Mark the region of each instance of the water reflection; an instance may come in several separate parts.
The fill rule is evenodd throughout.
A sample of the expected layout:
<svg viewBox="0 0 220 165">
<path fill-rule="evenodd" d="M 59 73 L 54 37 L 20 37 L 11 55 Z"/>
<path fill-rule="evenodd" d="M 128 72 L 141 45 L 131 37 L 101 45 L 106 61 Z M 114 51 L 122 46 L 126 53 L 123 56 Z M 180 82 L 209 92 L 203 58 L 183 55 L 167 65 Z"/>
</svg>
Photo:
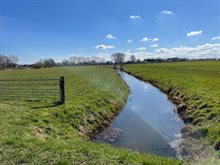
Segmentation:
<svg viewBox="0 0 220 165">
<path fill-rule="evenodd" d="M 107 129 L 98 135 L 97 138 L 100 141 L 105 141 L 113 145 L 132 149 L 137 150 L 141 152 L 150 152 L 166 156 L 176 156 L 179 144 L 181 140 L 180 131 L 183 125 L 183 121 L 179 119 L 177 115 L 174 111 L 175 106 L 167 99 L 166 95 L 156 88 L 148 83 L 143 82 L 128 74 L 123 72 L 119 72 L 120 75 L 128 85 L 130 88 L 131 93 L 130 94 L 127 102 L 122 111 L 119 115 L 113 122 L 110 128 Z"/>
</svg>

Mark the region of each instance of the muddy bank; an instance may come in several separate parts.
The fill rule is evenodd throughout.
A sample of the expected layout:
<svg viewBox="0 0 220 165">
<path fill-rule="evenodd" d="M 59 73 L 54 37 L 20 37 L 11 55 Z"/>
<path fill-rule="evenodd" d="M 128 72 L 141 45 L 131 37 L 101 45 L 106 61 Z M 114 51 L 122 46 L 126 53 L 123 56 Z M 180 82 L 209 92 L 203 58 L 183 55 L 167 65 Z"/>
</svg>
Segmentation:
<svg viewBox="0 0 220 165">
<path fill-rule="evenodd" d="M 79 128 L 77 128 L 79 131 L 79 135 L 83 137 L 90 139 L 88 140 L 93 140 L 98 134 L 110 126 L 112 122 L 118 115 L 121 111 L 123 107 L 126 102 L 126 99 L 123 104 L 118 102 L 117 101 L 114 105 L 115 112 L 113 113 L 114 112 L 109 112 L 106 116 L 98 115 L 100 116 L 95 118 L 97 119 L 95 119 L 97 124 L 93 127 L 95 128 L 91 130 L 84 130 L 83 127 Z"/>
</svg>

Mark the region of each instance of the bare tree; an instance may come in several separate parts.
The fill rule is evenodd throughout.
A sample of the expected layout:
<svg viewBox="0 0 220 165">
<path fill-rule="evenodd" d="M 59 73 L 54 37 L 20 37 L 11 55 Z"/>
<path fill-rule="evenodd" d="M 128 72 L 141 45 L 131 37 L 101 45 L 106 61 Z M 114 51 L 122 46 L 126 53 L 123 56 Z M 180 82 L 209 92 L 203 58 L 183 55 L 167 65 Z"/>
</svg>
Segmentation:
<svg viewBox="0 0 220 165">
<path fill-rule="evenodd" d="M 79 63 L 79 61 L 78 57 L 74 56 L 71 56 L 69 59 L 69 61 L 71 65 L 75 65 Z"/>
<path fill-rule="evenodd" d="M 16 64 L 18 63 L 18 57 L 13 55 L 10 55 L 9 58 L 11 63 Z"/>
<path fill-rule="evenodd" d="M 119 64 L 120 69 L 123 70 L 123 66 L 125 55 L 125 54 L 118 52 L 119 53 L 115 53 L 111 55 L 113 59 L 114 65 L 114 69 L 116 69 L 116 65 Z"/>
<path fill-rule="evenodd" d="M 43 68 L 44 66 L 44 61 L 45 60 L 41 59 L 33 65 L 35 66 L 33 67 L 38 68 Z"/>
<path fill-rule="evenodd" d="M 135 55 L 131 55 L 130 58 L 131 62 L 134 63 L 136 62 L 136 58 Z"/>
<path fill-rule="evenodd" d="M 15 67 L 17 65 L 18 61 L 18 57 L 11 55 L 12 56 L 8 56 L 0 54 L 0 69 L 3 69 L 11 67 Z"/>
<path fill-rule="evenodd" d="M 69 60 L 66 60 L 66 59 L 62 61 L 62 65 L 65 66 L 71 65 L 70 64 Z"/>
</svg>

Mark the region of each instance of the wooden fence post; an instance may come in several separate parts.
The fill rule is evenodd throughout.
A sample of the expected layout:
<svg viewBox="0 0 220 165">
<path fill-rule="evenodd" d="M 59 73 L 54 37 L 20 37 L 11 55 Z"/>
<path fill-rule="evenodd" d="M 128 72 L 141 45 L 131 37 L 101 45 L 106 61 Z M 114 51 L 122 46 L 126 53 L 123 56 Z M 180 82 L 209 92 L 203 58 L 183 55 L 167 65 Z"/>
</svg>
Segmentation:
<svg viewBox="0 0 220 165">
<path fill-rule="evenodd" d="M 63 104 L 65 103 L 65 82 L 64 77 L 60 77 L 60 103 Z"/>
</svg>

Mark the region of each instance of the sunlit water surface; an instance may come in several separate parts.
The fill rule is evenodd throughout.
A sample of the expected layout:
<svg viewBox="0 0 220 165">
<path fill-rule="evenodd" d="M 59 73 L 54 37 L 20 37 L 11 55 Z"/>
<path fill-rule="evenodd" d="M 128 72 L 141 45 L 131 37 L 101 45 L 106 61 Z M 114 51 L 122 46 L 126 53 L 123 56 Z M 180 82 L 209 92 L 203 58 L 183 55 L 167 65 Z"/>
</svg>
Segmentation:
<svg viewBox="0 0 220 165">
<path fill-rule="evenodd" d="M 118 147 L 122 147 L 127 148 L 141 152 L 149 152 L 154 153 L 160 155 L 174 157 L 180 157 L 180 151 L 179 144 L 181 141 L 181 136 L 180 131 L 183 126 L 183 122 L 178 116 L 175 112 L 175 106 L 167 98 L 167 96 L 158 89 L 150 84 L 139 80 L 136 78 L 124 72 L 118 71 L 118 72 L 130 88 L 130 93 L 126 104 L 121 112 L 115 119 L 112 123 L 111 126 L 99 134 L 96 138 L 97 141 L 106 142 Z"/>
</svg>

